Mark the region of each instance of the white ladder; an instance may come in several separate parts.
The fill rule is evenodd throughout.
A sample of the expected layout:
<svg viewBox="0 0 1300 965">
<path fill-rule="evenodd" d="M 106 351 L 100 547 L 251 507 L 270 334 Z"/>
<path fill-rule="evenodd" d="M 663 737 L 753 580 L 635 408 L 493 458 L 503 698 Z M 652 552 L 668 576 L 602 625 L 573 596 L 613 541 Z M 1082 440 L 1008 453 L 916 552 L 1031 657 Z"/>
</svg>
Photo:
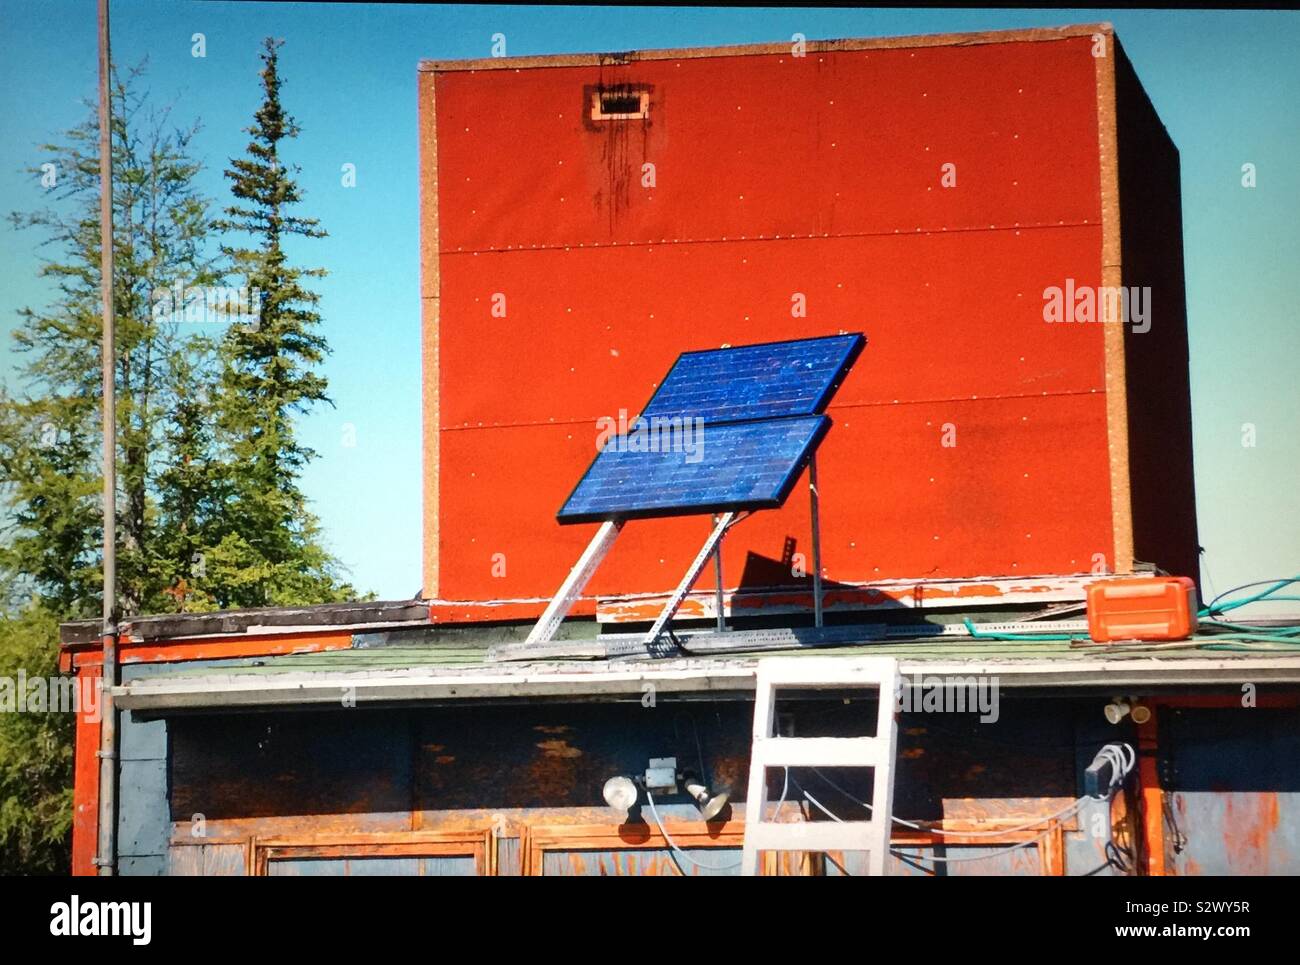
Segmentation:
<svg viewBox="0 0 1300 965">
<path fill-rule="evenodd" d="M 757 875 L 761 851 L 867 851 L 869 875 L 885 874 L 892 818 L 893 776 L 897 737 L 895 711 L 898 677 L 897 660 L 883 657 L 783 657 L 758 661 L 752 747 L 743 844 L 742 875 Z M 788 767 L 862 767 L 874 770 L 871 820 L 822 821 L 786 823 L 764 821 L 768 804 L 767 769 Z M 817 738 L 780 737 L 774 733 L 776 689 L 780 688 L 807 689 L 873 688 L 879 692 L 875 737 Z"/>
</svg>

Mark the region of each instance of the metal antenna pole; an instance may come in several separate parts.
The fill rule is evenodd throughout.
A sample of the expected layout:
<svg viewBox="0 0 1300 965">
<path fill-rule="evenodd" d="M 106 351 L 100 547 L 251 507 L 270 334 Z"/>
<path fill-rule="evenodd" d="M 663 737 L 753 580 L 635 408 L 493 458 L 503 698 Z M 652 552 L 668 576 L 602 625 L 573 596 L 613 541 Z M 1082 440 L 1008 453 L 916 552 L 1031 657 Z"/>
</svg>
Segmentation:
<svg viewBox="0 0 1300 965">
<path fill-rule="evenodd" d="M 111 689 L 117 684 L 117 647 L 115 533 L 115 350 L 113 273 L 112 190 L 109 0 L 98 0 L 99 58 L 99 127 L 102 330 L 101 360 L 102 364 L 103 560 L 102 717 L 101 728 L 97 866 L 100 875 L 114 874 L 116 807 L 116 713 Z"/>
</svg>

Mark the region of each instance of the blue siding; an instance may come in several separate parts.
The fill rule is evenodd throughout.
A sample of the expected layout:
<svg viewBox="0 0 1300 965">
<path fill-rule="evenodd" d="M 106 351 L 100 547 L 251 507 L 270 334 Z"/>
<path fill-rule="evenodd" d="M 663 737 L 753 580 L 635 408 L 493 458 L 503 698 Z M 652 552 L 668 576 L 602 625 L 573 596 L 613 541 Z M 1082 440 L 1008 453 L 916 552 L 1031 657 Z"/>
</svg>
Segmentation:
<svg viewBox="0 0 1300 965">
<path fill-rule="evenodd" d="M 170 822 L 168 805 L 167 764 L 168 737 L 166 720 L 138 720 L 133 713 L 126 711 L 119 715 L 118 750 L 120 761 L 118 795 L 118 873 L 122 875 L 160 875 L 166 873 Z M 128 681 L 173 669 L 170 665 L 140 665 L 123 667 L 122 680 Z"/>
</svg>

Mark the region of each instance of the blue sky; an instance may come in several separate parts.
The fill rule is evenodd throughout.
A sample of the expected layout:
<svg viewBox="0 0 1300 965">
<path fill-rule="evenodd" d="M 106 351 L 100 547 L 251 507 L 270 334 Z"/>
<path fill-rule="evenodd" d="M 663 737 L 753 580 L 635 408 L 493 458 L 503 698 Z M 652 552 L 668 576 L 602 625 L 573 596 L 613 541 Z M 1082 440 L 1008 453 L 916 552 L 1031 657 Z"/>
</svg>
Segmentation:
<svg viewBox="0 0 1300 965">
<path fill-rule="evenodd" d="M 208 162 L 202 187 L 224 203 L 222 166 L 247 143 L 243 130 L 258 102 L 257 57 L 261 38 L 272 34 L 288 41 L 282 52 L 283 99 L 304 129 L 292 150 L 310 214 L 320 218 L 331 236 L 300 251 L 301 260 L 332 271 L 318 286 L 332 356 L 325 367 L 337 408 L 320 408 L 302 421 L 302 436 L 321 454 L 303 480 L 333 550 L 350 568 L 356 585 L 386 598 L 408 597 L 421 581 L 416 65 L 421 58 L 487 57 L 495 32 L 506 35 L 509 55 L 766 42 L 801 33 L 812 39 L 942 32 L 1111 21 L 1181 153 L 1199 517 L 1212 588 L 1300 572 L 1300 432 L 1300 326 L 1295 315 L 1300 286 L 1300 108 L 1300 13 L 1219 11 L 742 9 L 562 8 L 237 3 L 135 0 L 113 4 L 113 50 L 120 65 L 149 60 L 149 88 L 157 102 L 174 102 L 177 118 L 202 118 L 196 152 Z M 41 187 L 23 171 L 36 159 L 36 145 L 84 118 L 81 99 L 94 93 L 96 61 L 95 5 L 92 0 L 0 1 L 0 213 L 40 205 Z M 15 363 L 7 335 L 21 306 L 44 304 L 50 289 L 36 277 L 35 237 L 2 224 L 0 238 L 0 379 L 13 386 Z M 1239 173 L 1246 162 L 1257 165 L 1258 187 L 1244 190 Z M 206 38 L 206 58 L 191 56 L 191 36 L 200 31 Z M 342 164 L 356 164 L 356 188 L 339 184 Z M 1256 446 L 1242 446 L 1244 423 L 1256 426 Z M 347 423 L 355 428 L 355 446 L 344 445 Z"/>
</svg>

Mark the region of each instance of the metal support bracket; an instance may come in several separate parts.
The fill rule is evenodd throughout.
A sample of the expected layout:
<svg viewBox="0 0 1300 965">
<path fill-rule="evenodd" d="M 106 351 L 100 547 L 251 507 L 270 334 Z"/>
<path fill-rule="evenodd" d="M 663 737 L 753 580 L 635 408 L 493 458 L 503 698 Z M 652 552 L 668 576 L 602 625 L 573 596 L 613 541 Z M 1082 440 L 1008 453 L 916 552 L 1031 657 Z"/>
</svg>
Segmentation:
<svg viewBox="0 0 1300 965">
<path fill-rule="evenodd" d="M 813 557 L 813 589 L 815 626 L 819 628 L 823 627 L 823 599 L 819 499 L 816 456 L 814 453 L 809 462 L 809 479 L 812 553 Z"/>
<path fill-rule="evenodd" d="M 541 644 L 552 640 L 569 611 L 580 596 L 596 570 L 610 550 L 624 524 L 622 521 L 606 521 L 601 524 L 595 535 L 527 637 L 525 644 Z"/>
<path fill-rule="evenodd" d="M 721 546 L 720 540 L 713 553 L 715 576 L 715 602 L 716 630 L 721 633 L 726 631 L 723 570 Z M 717 525 L 718 519 L 716 513 L 713 517 L 713 523 Z"/>
<path fill-rule="evenodd" d="M 738 513 L 731 511 L 718 516 L 710 535 L 671 595 L 649 631 L 640 640 L 609 642 L 608 656 L 662 656 L 670 654 L 676 650 L 675 644 L 664 645 L 661 641 L 665 629 L 714 553 L 725 533 L 736 520 Z"/>
</svg>

